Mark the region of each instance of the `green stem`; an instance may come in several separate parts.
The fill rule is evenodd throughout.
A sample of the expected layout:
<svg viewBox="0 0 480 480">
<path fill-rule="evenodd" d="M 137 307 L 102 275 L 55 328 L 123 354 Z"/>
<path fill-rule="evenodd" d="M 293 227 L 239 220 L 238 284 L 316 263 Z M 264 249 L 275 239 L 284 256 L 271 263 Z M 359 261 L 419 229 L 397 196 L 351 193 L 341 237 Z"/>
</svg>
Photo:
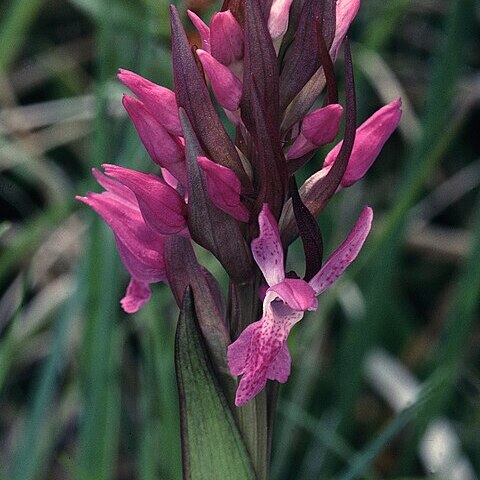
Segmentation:
<svg viewBox="0 0 480 480">
<path fill-rule="evenodd" d="M 269 456 L 268 447 L 268 430 L 267 399 L 266 391 L 264 390 L 244 406 L 236 409 L 238 423 L 257 476 L 257 480 L 266 480 L 268 472 L 268 460 Z"/>
<path fill-rule="evenodd" d="M 258 480 L 266 480 L 268 474 L 269 450 L 270 446 L 269 437 L 269 420 L 266 391 L 264 390 L 244 406 L 234 409 L 239 426 L 257 476 Z M 251 281 L 240 284 L 231 284 L 230 315 L 231 322 L 230 327 L 232 339 L 236 339 L 241 332 L 251 323 L 259 319 L 261 314 L 261 303 L 257 293 L 261 278 L 258 272 Z"/>
</svg>

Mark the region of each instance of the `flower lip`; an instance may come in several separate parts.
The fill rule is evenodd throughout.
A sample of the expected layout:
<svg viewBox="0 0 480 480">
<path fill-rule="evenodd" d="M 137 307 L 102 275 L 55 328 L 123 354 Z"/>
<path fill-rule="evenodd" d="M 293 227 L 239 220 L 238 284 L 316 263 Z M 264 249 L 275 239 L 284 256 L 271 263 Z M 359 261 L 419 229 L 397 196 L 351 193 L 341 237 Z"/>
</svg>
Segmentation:
<svg viewBox="0 0 480 480">
<path fill-rule="evenodd" d="M 267 292 L 265 302 L 272 301 L 276 299 L 271 297 L 275 296 L 283 301 L 286 305 L 294 310 L 302 311 L 311 310 L 316 310 L 318 305 L 315 292 L 309 284 L 303 280 L 299 279 L 291 279 L 287 278 L 284 281 L 269 288 Z"/>
</svg>

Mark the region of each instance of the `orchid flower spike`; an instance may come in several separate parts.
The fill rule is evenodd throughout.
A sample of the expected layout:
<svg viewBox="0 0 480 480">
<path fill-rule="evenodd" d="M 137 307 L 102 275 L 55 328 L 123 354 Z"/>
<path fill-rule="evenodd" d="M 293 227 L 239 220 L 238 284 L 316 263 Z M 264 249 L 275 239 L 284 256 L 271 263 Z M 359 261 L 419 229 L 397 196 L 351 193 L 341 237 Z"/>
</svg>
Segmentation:
<svg viewBox="0 0 480 480">
<path fill-rule="evenodd" d="M 290 373 L 291 361 L 287 343 L 287 338 L 293 326 L 302 319 L 305 311 L 317 310 L 317 297 L 337 280 L 345 270 L 356 258 L 370 230 L 373 217 L 371 208 L 365 207 L 357 223 L 344 242 L 331 256 L 321 269 L 308 283 L 300 279 L 290 279 L 285 277 L 283 250 L 277 224 L 267 205 L 265 203 L 259 216 L 260 235 L 252 243 L 251 247 L 254 258 L 269 285 L 263 303 L 263 315 L 261 319 L 249 325 L 241 334 L 238 339 L 229 346 L 227 355 L 230 372 L 236 376 L 243 375 L 238 387 L 235 402 L 236 406 L 242 406 L 259 393 L 265 386 L 267 379 L 274 380 L 285 383 Z"/>
</svg>

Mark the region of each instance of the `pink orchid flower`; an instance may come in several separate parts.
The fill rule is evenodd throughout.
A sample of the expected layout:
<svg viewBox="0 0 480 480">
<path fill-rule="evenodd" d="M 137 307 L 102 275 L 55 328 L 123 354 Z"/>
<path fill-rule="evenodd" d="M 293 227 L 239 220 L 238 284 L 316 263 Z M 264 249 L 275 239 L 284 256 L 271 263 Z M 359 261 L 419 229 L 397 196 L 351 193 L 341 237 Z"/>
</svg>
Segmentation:
<svg viewBox="0 0 480 480">
<path fill-rule="evenodd" d="M 183 136 L 183 131 L 180 122 L 176 97 L 175 93 L 169 89 L 154 83 L 135 73 L 124 69 L 119 70 L 118 78 L 124 85 L 132 91 L 143 104 L 150 113 L 167 131 L 176 136 Z"/>
<path fill-rule="evenodd" d="M 192 11 L 188 10 L 187 14 L 200 35 L 203 50 L 211 54 L 217 60 L 225 66 L 229 66 L 243 59 L 244 42 L 242 29 L 238 22 L 229 10 L 213 14 L 209 27 L 206 25 L 201 18 Z"/>
<path fill-rule="evenodd" d="M 225 109 L 229 111 L 236 111 L 239 107 L 243 89 L 243 84 L 228 67 L 217 60 L 209 53 L 201 49 L 197 49 L 196 52 L 210 82 L 215 97 L 220 105 Z"/>
<path fill-rule="evenodd" d="M 357 129 L 353 149 L 348 164 L 347 169 L 341 181 L 341 186 L 345 188 L 352 185 L 365 175 L 379 155 L 385 143 L 396 129 L 400 121 L 402 114 L 400 98 L 379 109 L 361 125 Z M 329 152 L 325 159 L 323 168 L 330 168 L 334 163 L 340 151 L 343 141 L 341 141 Z"/>
<path fill-rule="evenodd" d="M 321 269 L 308 283 L 303 280 L 286 278 L 284 267 L 284 255 L 277 224 L 266 203 L 259 216 L 260 235 L 251 243 L 252 253 L 269 286 L 263 302 L 263 315 L 261 319 L 249 325 L 241 334 L 238 339 L 229 346 L 227 355 L 230 372 L 236 376 L 243 375 L 238 388 L 235 402 L 236 406 L 242 406 L 259 393 L 265 386 L 267 379 L 274 380 L 285 383 L 290 373 L 291 361 L 287 343 L 287 338 L 292 327 L 302 319 L 305 311 L 317 310 L 317 296 L 333 284 L 356 258 L 370 230 L 373 217 L 371 208 L 365 207 L 357 223 L 344 242 L 331 256 Z"/>
<path fill-rule="evenodd" d="M 180 184 L 188 199 L 188 178 L 185 157 L 184 138 L 171 132 L 184 134 L 178 123 L 178 109 L 174 92 L 157 85 L 132 72 L 120 70 L 119 79 L 137 95 L 138 99 L 125 94 L 122 102 L 134 125 L 144 146 L 152 160 L 161 167 L 165 183 L 158 177 L 109 165 L 107 175 L 111 175 L 134 191 L 140 203 L 140 207 L 149 226 L 155 229 L 160 221 L 159 233 L 166 234 L 179 233 L 174 231 L 175 227 L 169 231 L 162 231 L 165 215 L 162 214 L 162 208 L 167 207 L 167 214 L 172 208 L 184 217 L 179 201 L 170 190 L 171 186 L 176 191 Z M 248 221 L 249 216 L 246 208 L 241 202 L 241 185 L 234 173 L 229 169 L 213 162 L 206 157 L 199 157 L 199 163 L 205 175 L 208 192 L 213 203 L 220 209 L 242 222 Z M 224 79 L 226 70 L 229 80 L 225 88 L 220 85 L 217 93 L 220 99 L 225 92 L 225 108 L 237 109 L 240 101 L 242 84 L 230 70 L 207 53 L 199 49 L 201 60 L 208 66 L 212 61 L 221 70 L 219 76 Z M 161 198 L 168 197 L 163 204 L 156 201 L 155 197 L 161 189 Z M 240 90 L 231 89 L 229 81 L 234 83 Z M 217 82 L 212 79 L 212 87 L 217 88 Z"/>
<path fill-rule="evenodd" d="M 164 261 L 164 237 L 148 227 L 143 218 L 136 196 L 130 189 L 113 179 L 108 177 L 97 170 L 93 168 L 93 174 L 100 185 L 107 190 L 99 194 L 90 192 L 84 197 L 78 195 L 76 198 L 89 206 L 98 213 L 112 230 L 114 234 L 119 254 L 125 267 L 132 276 L 125 295 L 120 302 L 123 309 L 128 313 L 134 313 L 144 306 L 150 298 L 151 294 L 149 283 L 166 282 L 166 275 Z"/>
<path fill-rule="evenodd" d="M 316 149 L 333 141 L 337 135 L 339 130 L 341 118 L 343 110 L 342 106 L 338 104 L 331 104 L 318 109 L 309 114 L 303 119 L 300 133 L 287 154 L 287 159 L 290 160 L 298 158 Z"/>
</svg>

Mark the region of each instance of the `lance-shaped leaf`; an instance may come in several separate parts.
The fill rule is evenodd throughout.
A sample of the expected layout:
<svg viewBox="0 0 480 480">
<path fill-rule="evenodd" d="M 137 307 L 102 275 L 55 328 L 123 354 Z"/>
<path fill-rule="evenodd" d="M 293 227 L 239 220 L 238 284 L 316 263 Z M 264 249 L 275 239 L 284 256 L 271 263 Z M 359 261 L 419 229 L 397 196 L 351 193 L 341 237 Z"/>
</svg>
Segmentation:
<svg viewBox="0 0 480 480">
<path fill-rule="evenodd" d="M 321 269 L 323 253 L 323 241 L 320 229 L 316 220 L 302 201 L 298 191 L 298 188 L 294 176 L 292 176 L 290 182 L 289 188 L 292 201 L 293 211 L 304 249 L 306 269 L 305 270 L 304 280 L 308 282 Z"/>
<path fill-rule="evenodd" d="M 268 203 L 275 218 L 278 218 L 286 193 L 288 173 L 287 164 L 281 145 L 278 129 L 270 122 L 266 114 L 265 107 L 261 102 L 254 82 L 253 84 L 251 104 L 252 110 L 252 117 L 254 122 L 255 128 L 253 137 L 256 149 L 256 155 L 253 164 L 259 183 L 259 191 L 254 210 L 256 215 L 264 203 Z"/>
<path fill-rule="evenodd" d="M 333 104 L 338 103 L 338 93 L 337 84 L 335 76 L 333 62 L 329 52 L 324 33 L 323 33 L 321 24 L 317 23 L 316 29 L 319 48 L 319 52 L 321 64 L 325 78 L 327 87 L 327 104 Z"/>
<path fill-rule="evenodd" d="M 303 88 L 297 95 L 287 108 L 282 125 L 282 131 L 288 131 L 290 127 L 300 120 L 309 110 L 325 87 L 326 77 L 323 65 L 325 65 L 322 59 L 322 67 L 318 69 Z M 335 35 L 329 51 L 332 62 L 336 60 L 340 46 L 344 39 L 348 29 L 356 14 L 359 8 L 360 0 L 337 0 L 335 11 Z"/>
<path fill-rule="evenodd" d="M 175 360 L 180 409 L 183 475 L 183 479 L 208 480 L 216 478 L 223 478 L 231 480 L 253 480 L 255 476 L 251 462 L 241 435 L 214 373 L 198 323 L 191 291 L 187 287 L 177 328 L 175 346 Z"/>
<path fill-rule="evenodd" d="M 216 371 L 226 394 L 229 398 L 233 399 L 236 386 L 228 370 L 225 353 L 230 342 L 230 338 L 227 327 L 225 307 L 219 285 L 210 273 L 199 264 L 190 240 L 183 237 L 174 235 L 165 237 L 164 244 L 165 269 L 169 285 L 179 308 L 181 308 L 185 289 L 190 286 L 195 300 L 195 308 L 200 328 L 204 337 Z"/>
<path fill-rule="evenodd" d="M 202 75 L 198 69 L 177 11 L 174 6 L 171 6 L 172 50 L 175 89 L 178 105 L 185 110 L 196 134 L 209 158 L 216 162 L 233 170 L 245 188 L 250 184 L 237 152 L 226 132 L 215 110 Z"/>
<path fill-rule="evenodd" d="M 191 124 L 184 110 L 180 107 L 180 116 L 185 136 L 189 199 L 187 207 L 189 229 L 192 237 L 195 241 L 214 254 L 234 281 L 244 281 L 252 275 L 252 263 L 250 253 L 241 232 L 238 224 L 232 217 L 215 206 L 209 196 L 204 174 L 198 163 L 198 157 L 204 157 L 205 155 L 196 137 Z"/>
<path fill-rule="evenodd" d="M 276 54 L 268 28 L 267 23 L 268 14 L 270 9 L 266 10 L 267 4 L 271 4 L 271 1 L 245 0 L 245 40 L 244 63 L 244 75 L 243 79 L 244 89 L 241 105 L 242 109 L 242 118 L 246 126 L 251 133 L 255 132 L 255 121 L 253 117 L 254 106 L 252 105 L 255 85 L 258 91 L 258 96 L 265 109 L 265 115 L 272 124 L 279 129 L 279 74 Z"/>
<path fill-rule="evenodd" d="M 302 195 L 302 189 L 300 189 L 302 200 L 305 205 L 315 218 L 325 207 L 337 189 L 345 173 L 351 153 L 352 153 L 356 132 L 356 104 L 352 62 L 349 45 L 347 39 L 345 39 L 344 47 L 345 61 L 345 94 L 346 98 L 345 119 L 345 126 L 343 142 L 335 162 L 331 168 L 326 174 L 321 182 L 317 182 L 313 187 Z M 298 234 L 298 230 L 294 218 L 291 202 L 289 201 L 284 207 L 279 224 L 284 245 L 288 245 L 295 239 Z"/>
<path fill-rule="evenodd" d="M 333 40 L 333 35 L 335 20 L 335 9 L 331 4 L 334 0 L 306 0 L 302 10 L 300 19 L 293 43 L 289 51 L 286 55 L 285 66 L 280 77 L 280 102 L 282 110 L 286 108 L 289 104 L 307 83 L 312 76 L 319 68 L 321 64 L 321 60 L 317 38 L 317 24 L 321 23 L 324 38 L 328 48 Z"/>
</svg>

